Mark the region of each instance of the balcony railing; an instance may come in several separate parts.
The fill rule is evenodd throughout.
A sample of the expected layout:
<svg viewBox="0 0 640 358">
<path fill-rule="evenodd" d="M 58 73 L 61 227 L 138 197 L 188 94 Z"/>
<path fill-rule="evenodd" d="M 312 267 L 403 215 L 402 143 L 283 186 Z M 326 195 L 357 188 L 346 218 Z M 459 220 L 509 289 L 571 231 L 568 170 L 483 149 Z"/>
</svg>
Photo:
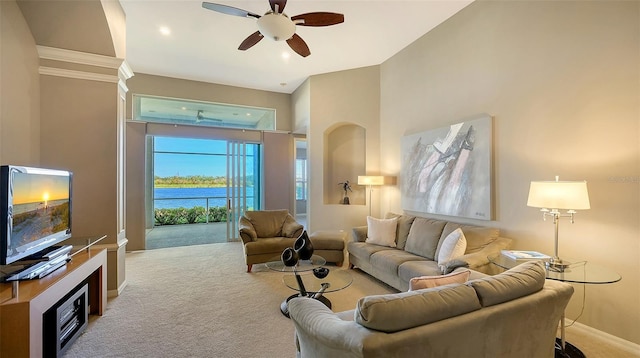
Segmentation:
<svg viewBox="0 0 640 358">
<path fill-rule="evenodd" d="M 215 197 L 178 197 L 154 198 L 154 226 L 198 223 L 221 222 L 226 221 L 229 214 L 230 209 L 227 204 L 227 197 L 213 196 Z M 247 208 L 253 208 L 253 198 L 247 198 Z M 177 213 L 167 214 L 178 209 L 183 209 L 186 211 Z M 203 207 L 205 212 L 198 212 L 194 209 L 198 207 Z M 216 208 L 221 208 L 217 212 L 211 210 Z M 204 217 L 204 221 L 200 221 L 202 217 Z M 165 204 L 172 201 L 174 201 L 170 204 Z M 159 215 L 165 215 L 160 218 Z"/>
</svg>

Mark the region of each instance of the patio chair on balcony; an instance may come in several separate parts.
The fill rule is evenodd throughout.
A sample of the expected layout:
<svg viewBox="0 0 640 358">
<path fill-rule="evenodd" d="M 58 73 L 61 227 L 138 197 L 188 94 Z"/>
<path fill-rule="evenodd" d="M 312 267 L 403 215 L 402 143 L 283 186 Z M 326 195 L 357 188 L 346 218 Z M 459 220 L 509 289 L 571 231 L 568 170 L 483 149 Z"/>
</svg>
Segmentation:
<svg viewBox="0 0 640 358">
<path fill-rule="evenodd" d="M 247 211 L 240 217 L 238 226 L 240 237 L 243 243 L 243 247 L 247 268 L 247 272 L 251 272 L 252 265 L 258 263 L 265 263 L 276 257 L 279 257 L 285 248 L 293 246 L 294 242 L 302 233 L 304 229 L 303 225 L 297 222 L 291 214 L 286 210 L 264 210 L 260 211 Z"/>
</svg>

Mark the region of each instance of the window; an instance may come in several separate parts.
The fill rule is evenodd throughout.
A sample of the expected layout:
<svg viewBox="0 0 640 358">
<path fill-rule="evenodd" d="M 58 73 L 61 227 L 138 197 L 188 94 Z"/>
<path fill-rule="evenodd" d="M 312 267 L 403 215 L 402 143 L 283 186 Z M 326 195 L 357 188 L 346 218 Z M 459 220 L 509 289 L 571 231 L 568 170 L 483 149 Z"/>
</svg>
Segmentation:
<svg viewBox="0 0 640 358">
<path fill-rule="evenodd" d="M 307 200 L 307 159 L 296 159 L 296 200 Z"/>
<path fill-rule="evenodd" d="M 160 123 L 228 128 L 262 130 L 275 130 L 275 109 L 253 107 L 180 99 L 176 99 L 133 94 L 133 120 L 138 121 Z"/>
</svg>

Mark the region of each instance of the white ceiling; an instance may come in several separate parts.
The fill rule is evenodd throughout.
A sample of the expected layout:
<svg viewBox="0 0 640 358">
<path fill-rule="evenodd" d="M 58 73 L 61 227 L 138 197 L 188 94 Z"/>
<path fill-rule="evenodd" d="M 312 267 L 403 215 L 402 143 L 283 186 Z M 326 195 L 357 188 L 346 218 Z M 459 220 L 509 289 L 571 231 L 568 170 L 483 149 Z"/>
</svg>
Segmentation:
<svg viewBox="0 0 640 358">
<path fill-rule="evenodd" d="M 202 8 L 202 1 L 186 0 L 120 0 L 126 15 L 127 37 L 127 61 L 135 73 L 143 73 L 286 93 L 291 93 L 307 78 L 312 75 L 380 64 L 469 4 L 472 0 L 423 0 L 399 1 L 343 0 L 339 1 L 289 0 L 284 11 L 289 17 L 303 13 L 321 11 L 342 13 L 345 17 L 345 23 L 327 27 L 297 27 L 297 34 L 306 41 L 312 54 L 304 59 L 292 51 L 284 41 L 276 42 L 266 38 L 245 52 L 237 50 L 240 43 L 257 29 L 255 19 L 227 15 Z M 233 1 L 227 0 L 208 0 L 215 3 L 231 6 L 262 15 L 270 9 L 268 0 Z M 163 36 L 159 30 L 162 25 L 171 29 L 170 36 Z M 283 51 L 290 55 L 289 59 L 282 58 Z"/>
</svg>

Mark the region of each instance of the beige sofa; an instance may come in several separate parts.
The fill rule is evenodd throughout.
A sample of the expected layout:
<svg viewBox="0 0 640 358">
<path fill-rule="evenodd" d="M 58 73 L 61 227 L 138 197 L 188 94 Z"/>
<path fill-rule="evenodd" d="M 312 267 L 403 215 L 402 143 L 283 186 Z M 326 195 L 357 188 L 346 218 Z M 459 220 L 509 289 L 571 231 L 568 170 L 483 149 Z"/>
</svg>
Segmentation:
<svg viewBox="0 0 640 358">
<path fill-rule="evenodd" d="M 489 262 L 488 256 L 510 247 L 512 240 L 507 238 L 500 237 L 498 228 L 467 225 L 448 221 L 388 213 L 385 218 L 397 217 L 397 225 L 395 243 L 396 247 L 390 247 L 367 243 L 368 230 L 367 226 L 353 228 L 351 240 L 347 244 L 348 255 L 350 267 L 356 267 L 391 286 L 401 291 L 408 291 L 410 279 L 414 277 L 438 275 L 451 272 L 460 267 L 467 267 L 475 271 L 490 274 L 499 273 L 499 268 Z M 436 259 L 444 239 L 457 228 L 462 229 L 468 245 L 464 254 L 444 264 L 440 267 Z"/>
<path fill-rule="evenodd" d="M 573 286 L 559 281 L 545 280 L 545 268 L 539 261 L 529 261 L 503 273 L 469 281 L 465 284 L 454 284 L 402 293 L 362 297 L 358 302 L 355 310 L 338 313 L 334 313 L 318 300 L 304 298 L 294 298 L 289 303 L 290 316 L 295 326 L 298 356 L 303 358 L 320 357 L 462 357 L 553 357 L 558 323 L 573 292 Z"/>
</svg>

